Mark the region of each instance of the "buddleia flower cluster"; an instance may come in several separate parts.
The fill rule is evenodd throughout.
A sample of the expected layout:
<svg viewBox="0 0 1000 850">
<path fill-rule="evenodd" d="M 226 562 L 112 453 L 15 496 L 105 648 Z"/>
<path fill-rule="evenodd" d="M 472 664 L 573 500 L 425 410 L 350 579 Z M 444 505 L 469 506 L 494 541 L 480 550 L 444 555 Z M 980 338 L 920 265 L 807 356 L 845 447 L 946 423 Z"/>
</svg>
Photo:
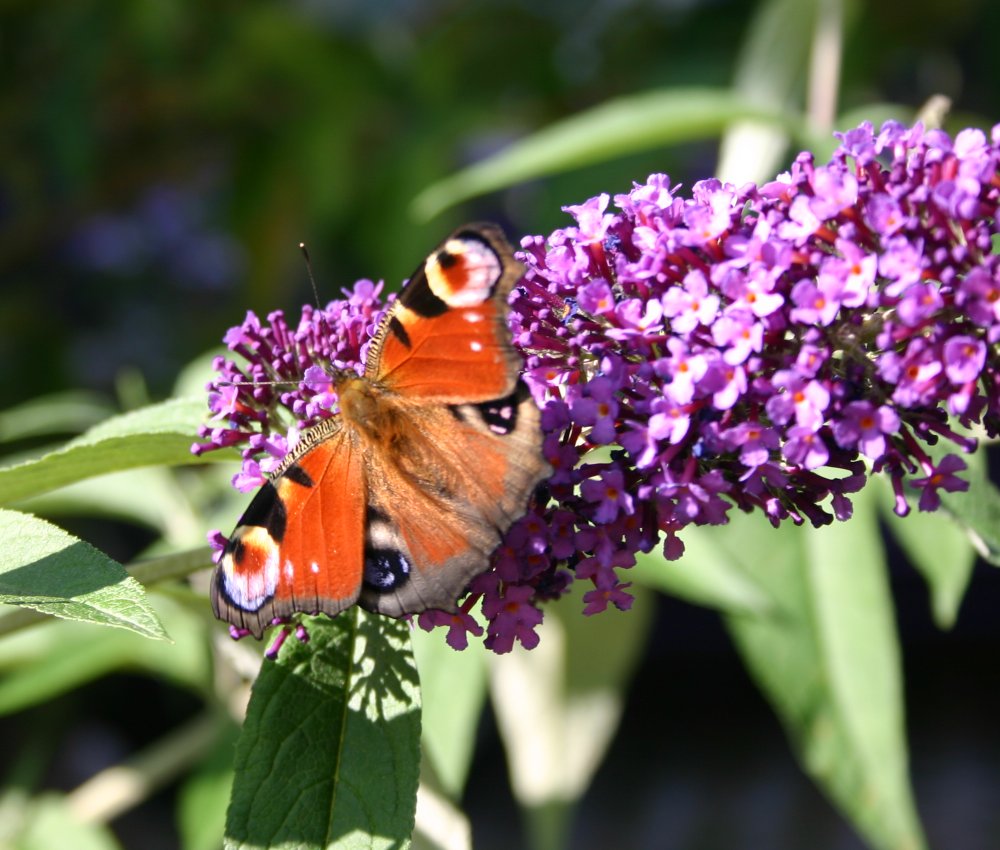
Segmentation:
<svg viewBox="0 0 1000 850">
<path fill-rule="evenodd" d="M 660 548 L 667 559 L 682 557 L 685 526 L 724 524 L 732 509 L 762 513 L 774 526 L 784 521 L 819 525 L 851 517 L 851 495 L 880 471 L 893 483 L 896 513 L 907 514 L 909 491 L 922 511 L 938 508 L 941 493 L 968 489 L 957 452 L 934 461 L 927 447 L 943 440 L 968 453 L 976 444 L 952 427 L 978 425 L 991 437 L 1000 431 L 1000 273 L 995 249 L 1000 131 L 964 130 L 953 139 L 941 131 L 886 123 L 877 134 L 868 123 L 842 135 L 830 162 L 820 165 L 806 152 L 771 183 L 738 187 L 711 179 L 684 190 L 659 173 L 614 198 L 605 194 L 566 209 L 574 225 L 520 241 L 526 272 L 512 299 L 510 327 L 525 361 L 525 379 L 542 412 L 543 452 L 554 470 L 534 508 L 511 528 L 493 557 L 493 570 L 474 579 L 459 615 L 430 610 L 418 616 L 421 627 L 446 626 L 450 645 L 461 648 L 484 631 L 470 612 L 481 600 L 486 646 L 499 653 L 537 644 L 542 602 L 562 595 L 574 581 L 585 581 L 584 614 L 631 606 L 627 573 L 638 553 Z M 216 422 L 197 451 L 240 443 L 246 460 L 236 484 L 254 487 L 287 450 L 286 424 L 315 422 L 330 406 L 309 383 L 310 368 L 361 364 L 382 308 L 377 285 L 366 280 L 322 311 L 306 308 L 294 331 L 275 313 L 263 324 L 251 314 L 226 340 L 248 365 L 222 360 L 209 402 Z M 306 379 L 294 389 L 279 389 L 273 382 Z"/>
</svg>

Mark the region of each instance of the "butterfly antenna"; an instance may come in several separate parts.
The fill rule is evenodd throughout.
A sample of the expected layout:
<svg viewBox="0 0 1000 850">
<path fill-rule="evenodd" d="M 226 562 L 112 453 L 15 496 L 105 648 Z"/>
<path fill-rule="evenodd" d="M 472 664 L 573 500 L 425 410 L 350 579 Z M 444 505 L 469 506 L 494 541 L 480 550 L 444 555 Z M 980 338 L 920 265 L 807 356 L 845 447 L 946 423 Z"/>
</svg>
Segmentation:
<svg viewBox="0 0 1000 850">
<path fill-rule="evenodd" d="M 299 247 L 304 259 L 316 303 L 317 309 L 322 309 L 314 276 L 309 252 L 304 242 L 300 242 Z"/>
</svg>

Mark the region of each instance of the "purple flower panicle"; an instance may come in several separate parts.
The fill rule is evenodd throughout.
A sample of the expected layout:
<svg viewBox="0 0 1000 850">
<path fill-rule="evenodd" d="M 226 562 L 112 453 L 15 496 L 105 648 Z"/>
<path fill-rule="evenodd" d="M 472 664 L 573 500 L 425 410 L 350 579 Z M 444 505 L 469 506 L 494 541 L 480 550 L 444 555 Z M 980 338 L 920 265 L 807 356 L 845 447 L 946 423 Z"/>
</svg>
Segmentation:
<svg viewBox="0 0 1000 850">
<path fill-rule="evenodd" d="M 908 513 L 907 487 L 918 493 L 920 510 L 936 510 L 941 493 L 967 489 L 956 454 L 933 461 L 926 447 L 944 438 L 966 453 L 976 445 L 950 427 L 949 415 L 963 426 L 981 425 L 990 436 L 1000 433 L 1000 260 L 992 247 L 998 230 L 1000 131 L 963 130 L 953 141 L 945 133 L 887 123 L 877 134 L 867 123 L 845 134 L 830 163 L 817 165 L 809 153 L 799 154 L 789 172 L 762 186 L 701 181 L 684 194 L 660 173 L 613 199 L 606 194 L 566 209 L 576 224 L 520 242 L 527 272 L 511 301 L 510 327 L 525 361 L 525 379 L 542 411 L 543 451 L 553 470 L 542 502 L 511 528 L 494 556 L 494 569 L 474 580 L 460 616 L 428 611 L 419 617 L 421 627 L 447 626 L 449 644 L 459 649 L 481 630 L 468 612 L 481 596 L 487 646 L 497 652 L 536 645 L 541 602 L 563 595 L 574 580 L 587 581 L 584 614 L 633 602 L 619 573 L 659 543 L 667 559 L 682 557 L 685 526 L 723 524 L 732 508 L 760 511 L 772 522 L 825 524 L 852 515 L 850 495 L 865 486 L 870 470 L 887 473 L 894 487 L 896 513 Z M 277 312 L 264 325 L 252 314 L 225 338 L 247 365 L 220 359 L 209 401 L 213 416 L 196 451 L 242 444 L 246 461 L 237 483 L 257 481 L 286 449 L 285 431 L 306 426 L 336 408 L 323 370 L 360 366 L 380 314 L 379 287 L 364 281 L 322 311 L 307 308 L 294 331 Z"/>
</svg>

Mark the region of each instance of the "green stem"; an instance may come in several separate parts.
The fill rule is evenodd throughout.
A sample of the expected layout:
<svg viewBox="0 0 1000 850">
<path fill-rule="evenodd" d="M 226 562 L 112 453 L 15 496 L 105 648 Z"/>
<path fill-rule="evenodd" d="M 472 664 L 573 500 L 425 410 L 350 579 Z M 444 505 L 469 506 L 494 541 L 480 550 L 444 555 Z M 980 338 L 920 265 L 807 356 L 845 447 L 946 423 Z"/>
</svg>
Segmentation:
<svg viewBox="0 0 1000 850">
<path fill-rule="evenodd" d="M 221 727 L 219 716 L 207 711 L 170 733 L 147 748 L 120 764 L 99 772 L 67 795 L 67 801 L 76 818 L 86 823 L 107 823 L 142 802 L 191 766 L 202 760 L 218 736 Z"/>
</svg>

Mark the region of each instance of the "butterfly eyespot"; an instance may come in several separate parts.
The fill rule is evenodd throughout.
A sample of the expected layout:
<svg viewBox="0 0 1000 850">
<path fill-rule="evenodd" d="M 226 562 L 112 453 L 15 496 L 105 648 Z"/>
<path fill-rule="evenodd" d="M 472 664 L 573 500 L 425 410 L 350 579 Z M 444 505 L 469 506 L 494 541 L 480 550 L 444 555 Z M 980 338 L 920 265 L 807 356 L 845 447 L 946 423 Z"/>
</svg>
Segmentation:
<svg viewBox="0 0 1000 850">
<path fill-rule="evenodd" d="M 264 528 L 257 526 L 246 526 L 239 530 L 228 543 L 220 563 L 216 579 L 217 589 L 233 604 L 242 610 L 256 611 L 272 598 L 279 582 L 279 547 Z"/>
<path fill-rule="evenodd" d="M 446 249 L 437 252 L 436 259 L 439 266 L 444 269 L 448 269 L 455 265 L 458 260 L 458 255 Z"/>
<path fill-rule="evenodd" d="M 386 593 L 397 589 L 408 581 L 411 570 L 411 565 L 404 555 L 396 549 L 387 549 L 367 548 L 365 555 L 364 583 L 377 592 Z"/>
</svg>

